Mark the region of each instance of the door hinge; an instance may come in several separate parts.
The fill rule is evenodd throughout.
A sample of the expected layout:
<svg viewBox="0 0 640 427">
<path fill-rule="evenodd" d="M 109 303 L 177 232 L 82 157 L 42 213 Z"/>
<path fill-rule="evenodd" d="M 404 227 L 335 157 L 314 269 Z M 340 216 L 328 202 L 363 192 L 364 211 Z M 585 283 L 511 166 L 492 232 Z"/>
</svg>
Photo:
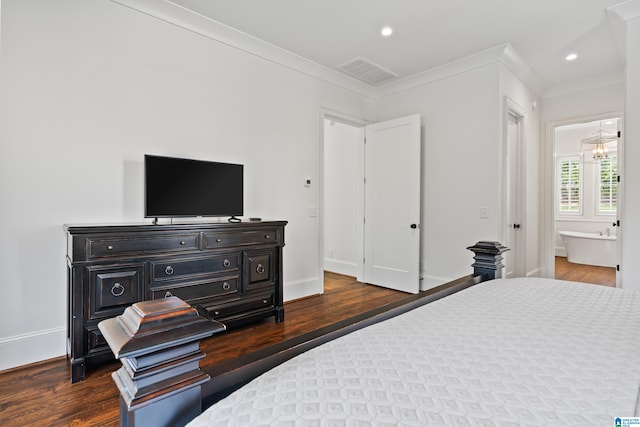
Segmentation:
<svg viewBox="0 0 640 427">
<path fill-rule="evenodd" d="M 620 175 L 617 175 L 617 183 L 620 183 L 621 182 L 621 178 Z"/>
<path fill-rule="evenodd" d="M 621 136 L 621 131 L 618 131 L 617 136 L 619 139 Z"/>
<path fill-rule="evenodd" d="M 620 264 L 616 265 L 616 271 L 619 272 L 620 270 L 620 265 L 618 265 Z"/>
</svg>

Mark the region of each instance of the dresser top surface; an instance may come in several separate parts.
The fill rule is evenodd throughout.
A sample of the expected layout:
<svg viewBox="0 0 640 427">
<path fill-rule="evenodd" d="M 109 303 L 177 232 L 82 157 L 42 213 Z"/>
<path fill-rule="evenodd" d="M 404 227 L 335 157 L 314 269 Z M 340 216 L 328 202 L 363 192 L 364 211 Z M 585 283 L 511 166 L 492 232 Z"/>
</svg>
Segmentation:
<svg viewBox="0 0 640 427">
<path fill-rule="evenodd" d="M 189 221 L 185 220 L 171 223 L 162 223 L 156 224 L 149 222 L 131 223 L 133 222 L 121 223 L 87 224 L 63 224 L 64 231 L 71 234 L 126 232 L 144 231 L 149 232 L 175 231 L 200 230 L 204 231 L 211 230 L 221 231 L 224 230 L 249 230 L 253 228 L 276 227 L 283 227 L 289 222 L 284 220 L 276 221 L 252 221 L 244 220 L 240 222 L 229 222 L 225 220 L 207 222 L 203 221 Z"/>
</svg>

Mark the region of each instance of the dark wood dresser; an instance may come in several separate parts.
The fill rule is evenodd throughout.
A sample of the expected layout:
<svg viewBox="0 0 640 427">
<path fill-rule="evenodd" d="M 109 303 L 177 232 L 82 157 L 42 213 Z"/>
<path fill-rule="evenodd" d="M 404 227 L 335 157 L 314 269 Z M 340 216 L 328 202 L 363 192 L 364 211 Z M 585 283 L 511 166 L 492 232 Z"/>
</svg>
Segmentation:
<svg viewBox="0 0 640 427">
<path fill-rule="evenodd" d="M 67 352 L 71 365 L 71 382 L 84 380 L 86 366 L 114 358 L 97 326 L 100 321 L 121 314 L 125 308 L 136 302 L 173 296 L 177 296 L 230 328 L 273 315 L 277 323 L 284 320 L 282 273 L 282 252 L 286 221 L 261 222 L 176 224 L 64 225 L 67 234 L 68 298 Z"/>
</svg>

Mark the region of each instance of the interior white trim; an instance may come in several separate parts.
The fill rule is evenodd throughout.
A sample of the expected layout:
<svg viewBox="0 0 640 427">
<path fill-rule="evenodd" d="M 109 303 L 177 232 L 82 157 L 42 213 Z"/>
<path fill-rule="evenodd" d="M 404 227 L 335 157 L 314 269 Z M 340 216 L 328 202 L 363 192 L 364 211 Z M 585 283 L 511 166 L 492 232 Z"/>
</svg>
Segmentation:
<svg viewBox="0 0 640 427">
<path fill-rule="evenodd" d="M 317 277 L 308 278 L 294 281 L 290 281 L 283 283 L 283 289 L 284 301 L 286 302 L 306 297 L 323 293 L 324 292 L 318 292 L 321 282 Z"/>
<path fill-rule="evenodd" d="M 0 354 L 2 354 L 2 358 L 0 358 L 0 371 L 57 357 L 65 356 L 66 352 L 66 327 L 59 327 L 0 339 Z"/>
</svg>

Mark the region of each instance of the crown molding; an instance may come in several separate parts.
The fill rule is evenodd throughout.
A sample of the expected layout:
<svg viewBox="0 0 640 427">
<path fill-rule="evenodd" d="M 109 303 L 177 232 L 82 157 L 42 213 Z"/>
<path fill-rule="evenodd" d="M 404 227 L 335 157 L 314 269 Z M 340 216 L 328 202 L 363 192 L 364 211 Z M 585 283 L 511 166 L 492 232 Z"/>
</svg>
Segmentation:
<svg viewBox="0 0 640 427">
<path fill-rule="evenodd" d="M 542 95 L 543 98 L 549 98 L 562 95 L 565 95 L 599 87 L 606 86 L 618 83 L 624 83 L 624 74 L 623 70 L 620 70 L 609 73 L 599 75 L 579 80 L 547 87 Z"/>
<path fill-rule="evenodd" d="M 168 0 L 110 0 L 115 3 L 208 38 L 215 41 L 287 68 L 365 96 L 371 98 L 375 98 L 375 88 L 337 71 L 314 62 L 281 48 L 178 5 Z"/>
<path fill-rule="evenodd" d="M 391 82 L 376 89 L 378 97 L 383 97 L 424 85 L 446 78 L 495 63 L 502 63 L 508 68 L 531 89 L 538 95 L 544 90 L 545 84 L 520 56 L 510 44 L 506 43 L 456 60 L 401 80 Z"/>
<path fill-rule="evenodd" d="M 176 4 L 169 0 L 111 0 L 112 2 L 208 38 L 217 42 L 295 71 L 364 96 L 368 98 L 375 99 L 414 88 L 494 63 L 501 62 L 537 94 L 541 93 L 545 85 L 542 81 L 521 58 L 510 44 L 504 44 L 453 61 L 423 72 L 377 87 L 364 83 L 341 72 L 314 62 L 281 48 Z"/>
</svg>

